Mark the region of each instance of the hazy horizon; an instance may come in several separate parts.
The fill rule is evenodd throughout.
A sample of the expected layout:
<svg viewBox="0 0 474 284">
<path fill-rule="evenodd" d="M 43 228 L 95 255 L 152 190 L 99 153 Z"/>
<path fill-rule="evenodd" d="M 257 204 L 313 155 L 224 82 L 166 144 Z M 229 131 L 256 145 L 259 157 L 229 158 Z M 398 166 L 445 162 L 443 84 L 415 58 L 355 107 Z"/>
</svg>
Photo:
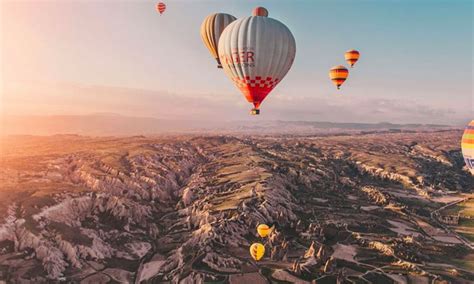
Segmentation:
<svg viewBox="0 0 474 284">
<path fill-rule="evenodd" d="M 394 124 L 389 122 L 369 123 L 346 122 L 308 121 L 260 120 L 256 121 L 246 120 L 225 121 L 215 120 L 183 120 L 161 119 L 150 117 L 133 117 L 110 113 L 99 113 L 87 115 L 56 115 L 4 116 L 0 132 L 0 136 L 21 135 L 37 135 L 44 136 L 66 134 L 93 136 L 127 136 L 144 135 L 149 136 L 165 134 L 201 134 L 205 135 L 226 134 L 277 135 L 281 134 L 304 135 L 324 135 L 380 133 L 409 131 L 428 132 L 441 130 L 458 129 L 460 132 L 464 125 L 414 124 Z"/>
</svg>

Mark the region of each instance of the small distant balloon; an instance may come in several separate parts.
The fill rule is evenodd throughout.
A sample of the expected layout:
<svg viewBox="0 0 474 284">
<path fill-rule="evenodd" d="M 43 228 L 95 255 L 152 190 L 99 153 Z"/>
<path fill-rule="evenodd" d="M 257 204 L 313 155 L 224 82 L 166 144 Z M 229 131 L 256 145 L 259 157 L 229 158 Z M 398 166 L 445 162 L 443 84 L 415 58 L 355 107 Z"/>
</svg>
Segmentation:
<svg viewBox="0 0 474 284">
<path fill-rule="evenodd" d="M 267 9 L 263 7 L 258 7 L 254 8 L 252 12 L 252 16 L 259 16 L 268 17 L 268 13 L 269 14 Z"/>
<path fill-rule="evenodd" d="M 472 175 L 474 175 L 474 120 L 472 120 L 466 127 L 462 137 L 461 144 L 462 153 L 467 167 Z"/>
<path fill-rule="evenodd" d="M 360 56 L 360 55 L 359 51 L 353 49 L 345 52 L 345 59 L 346 61 L 351 67 L 352 68 L 358 60 Z"/>
<path fill-rule="evenodd" d="M 156 9 L 157 11 L 160 15 L 163 14 L 166 9 L 166 4 L 162 2 L 158 2 L 156 5 Z"/>
<path fill-rule="evenodd" d="M 265 248 L 263 244 L 259 243 L 253 243 L 250 248 L 250 254 L 254 260 L 258 261 L 263 258 L 263 257 L 265 253 Z"/>
<path fill-rule="evenodd" d="M 271 228 L 268 225 L 264 224 L 260 224 L 259 226 L 258 224 L 257 231 L 258 235 L 263 238 L 267 237 L 271 232 Z"/>
<path fill-rule="evenodd" d="M 341 65 L 339 65 L 331 68 L 329 73 L 329 77 L 334 84 L 336 85 L 337 89 L 340 89 L 340 86 L 344 83 L 347 78 L 349 74 L 349 73 L 348 69 Z"/>
</svg>

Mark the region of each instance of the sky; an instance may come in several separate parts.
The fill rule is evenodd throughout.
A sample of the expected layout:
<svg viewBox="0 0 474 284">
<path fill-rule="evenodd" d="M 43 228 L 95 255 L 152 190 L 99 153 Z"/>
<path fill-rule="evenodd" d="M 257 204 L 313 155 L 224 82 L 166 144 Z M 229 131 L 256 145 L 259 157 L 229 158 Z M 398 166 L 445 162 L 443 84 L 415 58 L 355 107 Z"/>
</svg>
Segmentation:
<svg viewBox="0 0 474 284">
<path fill-rule="evenodd" d="M 254 1 L 236 0 L 163 0 L 167 5 L 167 11 L 161 17 L 154 9 L 155 1 L 86 0 L 28 1 L 8 1 L 1 1 L 1 57 L 2 61 L 0 111 L 3 115 L 79 115 L 98 113 L 110 113 L 133 116 L 197 120 L 215 119 L 226 120 L 301 120 L 347 122 L 437 123 L 461 125 L 474 118 L 473 77 L 473 2 L 468 0 L 291 0 Z M 296 39 L 296 59 L 289 73 L 262 104 L 260 117 L 249 117 L 250 106 L 233 84 L 215 64 L 201 40 L 199 31 L 202 20 L 209 14 L 216 12 L 230 13 L 238 18 L 249 16 L 254 6 L 266 6 L 271 16 L 287 25 Z M 328 71 L 333 65 L 345 64 L 343 55 L 348 48 L 361 51 L 361 57 L 341 90 L 337 91 L 328 78 Z"/>
</svg>

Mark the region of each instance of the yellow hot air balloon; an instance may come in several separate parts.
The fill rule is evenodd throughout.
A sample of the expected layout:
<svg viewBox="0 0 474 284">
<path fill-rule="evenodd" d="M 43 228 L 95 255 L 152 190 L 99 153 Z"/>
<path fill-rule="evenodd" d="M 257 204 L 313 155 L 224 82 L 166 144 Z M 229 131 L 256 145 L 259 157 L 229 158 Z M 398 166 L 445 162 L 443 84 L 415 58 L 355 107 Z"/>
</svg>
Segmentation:
<svg viewBox="0 0 474 284">
<path fill-rule="evenodd" d="M 267 225 L 265 224 L 260 224 L 259 226 L 258 224 L 257 231 L 258 235 L 263 238 L 267 237 L 271 232 L 272 229 Z"/>
<path fill-rule="evenodd" d="M 253 243 L 250 247 L 250 254 L 254 260 L 258 261 L 263 258 L 263 257 L 265 253 L 265 248 L 263 244 L 259 243 Z"/>
<path fill-rule="evenodd" d="M 353 49 L 345 52 L 345 59 L 347 62 L 351 67 L 352 68 L 353 66 L 358 60 L 360 56 L 360 55 L 359 51 Z"/>
<path fill-rule="evenodd" d="M 218 45 L 220 37 L 224 29 L 231 23 L 237 19 L 233 16 L 228 14 L 222 13 L 216 13 L 206 17 L 201 26 L 200 34 L 203 41 L 205 45 L 208 49 L 210 53 L 216 60 L 218 64 L 218 68 L 222 68 L 218 52 Z"/>
<path fill-rule="evenodd" d="M 472 120 L 466 127 L 462 137 L 461 145 L 463 157 L 465 161 L 467 167 L 473 176 L 474 174 L 474 120 Z"/>
<path fill-rule="evenodd" d="M 339 65 L 331 68 L 329 73 L 329 77 L 332 81 L 337 87 L 337 89 L 340 89 L 340 86 L 344 83 L 347 78 L 349 74 L 349 73 L 348 69 L 341 65 Z"/>
</svg>

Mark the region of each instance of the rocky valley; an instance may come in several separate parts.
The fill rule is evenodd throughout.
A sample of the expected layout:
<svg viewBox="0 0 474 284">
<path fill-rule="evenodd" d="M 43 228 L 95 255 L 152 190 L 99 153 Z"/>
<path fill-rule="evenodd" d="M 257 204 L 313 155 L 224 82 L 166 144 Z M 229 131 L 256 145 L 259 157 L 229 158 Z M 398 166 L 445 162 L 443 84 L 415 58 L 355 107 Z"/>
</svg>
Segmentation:
<svg viewBox="0 0 474 284">
<path fill-rule="evenodd" d="M 0 170 L 0 279 L 8 283 L 39 283 L 58 282 L 81 283 L 432 283 L 472 283 L 474 279 L 474 243 L 469 234 L 459 233 L 474 228 L 474 222 L 465 222 L 461 231 L 451 226 L 447 208 L 474 198 L 474 179 L 465 168 L 460 149 L 461 130 L 421 131 L 326 135 L 206 135 L 107 137 L 92 137 L 69 135 L 41 136 L 8 136 L 2 139 Z M 266 251 L 264 258 L 257 262 L 251 258 L 248 247 L 254 242 L 265 243 Z M 267 240 L 259 238 L 255 229 L 261 222 L 275 227 Z"/>
</svg>

